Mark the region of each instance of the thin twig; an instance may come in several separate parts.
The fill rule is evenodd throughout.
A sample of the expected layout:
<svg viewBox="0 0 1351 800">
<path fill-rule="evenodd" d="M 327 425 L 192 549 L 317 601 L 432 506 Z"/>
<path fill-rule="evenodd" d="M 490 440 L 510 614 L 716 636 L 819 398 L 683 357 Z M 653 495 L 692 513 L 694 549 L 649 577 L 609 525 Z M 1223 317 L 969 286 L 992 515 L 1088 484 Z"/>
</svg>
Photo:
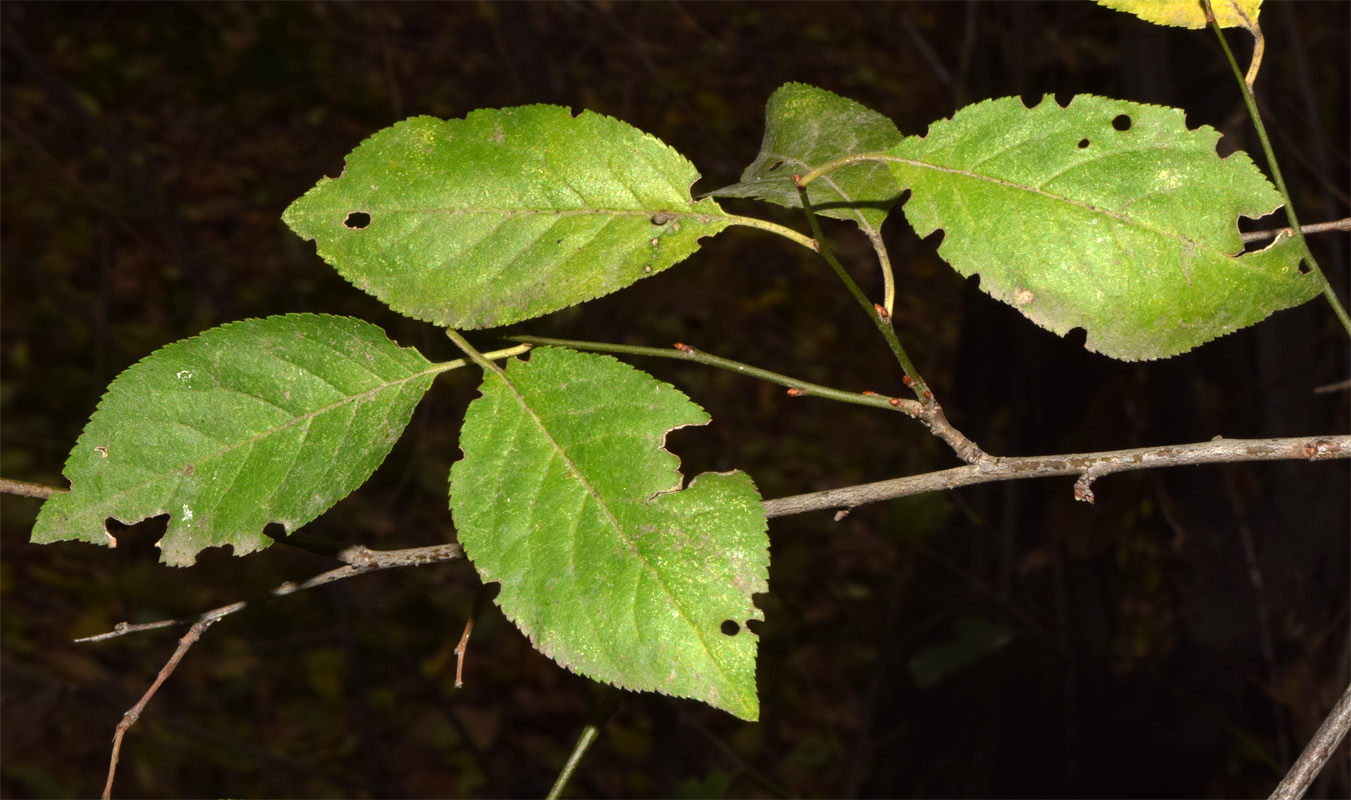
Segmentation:
<svg viewBox="0 0 1351 800">
<path fill-rule="evenodd" d="M 1287 460 L 1321 460 L 1351 457 L 1351 435 L 1256 440 L 1218 439 L 1207 442 L 1094 453 L 1008 458 L 988 458 L 973 464 L 946 470 L 765 501 L 762 505 L 770 518 L 828 509 L 851 509 L 864 504 L 924 493 L 995 481 L 1058 476 L 1079 475 L 1075 488 L 1076 499 L 1093 502 L 1091 484 L 1096 478 L 1122 471 L 1211 463 Z"/>
<path fill-rule="evenodd" d="M 502 337 L 512 341 L 519 341 L 541 346 L 556 346 L 588 351 L 607 352 L 690 361 L 727 370 L 795 390 L 793 396 L 814 396 L 854 404 L 901 412 L 917 418 L 920 414 L 920 403 L 914 400 L 888 397 L 871 391 L 853 392 L 819 385 L 718 356 L 686 344 L 676 343 L 671 349 L 521 335 Z"/>
<path fill-rule="evenodd" d="M 138 624 L 119 622 L 111 632 L 75 640 L 79 642 L 97 642 L 132 633 L 192 622 L 191 627 L 180 641 L 179 646 L 140 701 L 124 715 L 115 732 L 106 787 L 102 796 L 107 800 L 110 796 L 123 738 L 126 732 L 138 719 L 146 704 L 173 671 L 186 652 L 212 624 L 229 615 L 246 608 L 252 601 L 241 601 L 203 613 L 190 620 L 170 620 Z M 362 546 L 347 547 L 336 556 L 347 562 L 344 566 L 320 574 L 300 583 L 286 582 L 270 591 L 267 597 L 276 598 L 369 572 L 398 567 L 415 566 L 460 558 L 464 553 L 457 543 L 391 551 L 374 551 Z"/>
<path fill-rule="evenodd" d="M 850 509 L 869 503 L 995 481 L 1077 475 L 1076 499 L 1092 502 L 1091 483 L 1098 477 L 1124 471 L 1198 464 L 1282 460 L 1324 460 L 1351 457 L 1351 436 L 1330 436 L 1248 440 L 1217 438 L 1207 442 L 1074 454 L 1020 457 L 986 457 L 966 466 L 854 486 L 768 500 L 762 504 L 770 519 L 825 509 Z M 342 575 L 351 565 L 317 576 L 300 585 L 284 584 L 271 592 L 274 597 L 376 569 L 431 563 L 463 557 L 459 545 L 451 544 L 406 550 L 373 551 L 363 547 L 349 548 L 372 566 Z M 97 641 L 141 630 L 185 624 L 215 613 L 237 611 L 229 605 L 190 620 L 174 620 L 136 625 L 121 622 L 112 632 L 76 641 Z M 532 341 L 543 342 L 542 338 L 530 337 Z"/>
<path fill-rule="evenodd" d="M 871 320 L 889 346 L 908 380 L 906 384 L 923 403 L 927 404 L 933 401 L 933 396 L 896 335 L 887 309 L 871 301 L 848 273 L 830 248 L 808 195 L 805 182 L 799 175 L 793 175 L 793 182 L 816 242 L 816 250 L 824 259 Z"/>
<path fill-rule="evenodd" d="M 593 712 L 591 718 L 584 728 L 572 752 L 547 796 L 548 800 L 558 800 L 583 757 L 598 737 L 600 731 L 616 709 L 622 696 L 621 690 L 607 685 Z"/>
<path fill-rule="evenodd" d="M 988 456 L 973 442 L 948 422 L 940 405 L 930 397 L 927 404 L 914 400 L 886 396 L 872 391 L 852 392 L 815 384 L 717 356 L 683 343 L 676 343 L 671 349 L 560 339 L 523 335 L 503 337 L 510 340 L 526 342 L 536 345 L 562 346 L 575 349 L 687 360 L 727 370 L 787 387 L 791 397 L 813 396 L 854 404 L 902 412 L 926 425 L 935 436 L 951 446 L 963 461 L 974 463 Z"/>
<path fill-rule="evenodd" d="M 156 679 L 137 703 L 125 713 L 115 730 L 107 779 L 102 795 L 103 800 L 109 800 L 120 755 L 120 748 L 124 737 L 129 728 L 135 724 L 147 704 L 167 678 L 171 675 L 188 650 L 219 617 L 197 621 L 180 640 L 177 648 L 160 671 Z"/>
<path fill-rule="evenodd" d="M 923 405 L 916 417 L 930 429 L 931 433 L 951 447 L 962 460 L 969 464 L 979 464 L 990 460 L 994 457 L 988 455 L 975 443 L 948 421 L 940 404 L 936 400 L 932 400 L 927 405 Z"/>
<path fill-rule="evenodd" d="M 121 621 L 109 632 L 74 640 L 78 643 L 103 641 L 132 633 L 172 626 L 208 621 L 212 622 L 241 610 L 259 600 L 281 597 L 343 579 L 385 569 L 431 564 L 463 558 L 463 551 L 459 544 L 451 543 L 426 547 L 387 551 L 377 551 L 361 546 L 353 546 L 342 551 L 337 557 L 347 563 L 343 566 L 320 574 L 300 583 L 286 582 L 269 591 L 264 597 L 251 601 L 242 601 L 205 612 L 195 617 L 136 624 Z"/>
<path fill-rule="evenodd" d="M 1295 763 L 1270 796 L 1270 800 L 1300 800 L 1342 741 L 1351 727 L 1351 685 L 1338 701 Z"/>
<path fill-rule="evenodd" d="M 0 493 L 4 493 L 46 499 L 54 494 L 66 492 L 69 490 L 55 487 L 15 480 L 0 478 Z"/>
<path fill-rule="evenodd" d="M 470 614 L 467 619 L 462 635 L 453 652 L 456 656 L 455 688 L 462 688 L 463 684 L 462 675 L 463 665 L 467 650 L 467 646 L 476 620 L 481 610 L 483 602 L 490 591 L 491 584 L 484 584 L 478 591 Z"/>
<path fill-rule="evenodd" d="M 1306 234 L 1334 231 L 1351 231 L 1351 218 L 1345 218 L 1337 221 L 1304 225 L 1300 225 L 1300 231 Z M 1294 229 L 1287 227 L 1278 229 L 1247 232 L 1242 234 L 1241 238 L 1244 243 L 1276 238 L 1281 235 L 1294 236 Z"/>
</svg>

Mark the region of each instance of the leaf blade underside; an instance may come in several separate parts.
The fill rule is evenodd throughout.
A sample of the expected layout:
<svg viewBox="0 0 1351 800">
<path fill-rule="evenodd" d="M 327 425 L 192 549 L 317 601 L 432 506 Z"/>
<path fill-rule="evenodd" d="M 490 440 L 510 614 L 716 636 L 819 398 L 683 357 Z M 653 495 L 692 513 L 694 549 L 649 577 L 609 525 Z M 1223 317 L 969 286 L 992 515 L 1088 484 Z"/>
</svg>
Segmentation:
<svg viewBox="0 0 1351 800">
<path fill-rule="evenodd" d="M 823 89 L 799 83 L 788 83 L 776 90 L 767 103 L 765 129 L 759 154 L 743 172 L 740 182 L 711 192 L 707 196 L 756 198 L 792 209 L 801 208 L 801 201 L 790 176 L 801 175 L 828 162 L 852 155 L 887 151 L 903 139 L 895 124 L 888 118 L 856 102 Z M 876 161 L 842 168 L 821 177 L 808 186 L 808 196 L 816 213 L 829 217 L 854 221 L 862 230 L 876 232 L 901 194 L 885 164 Z"/>
</svg>

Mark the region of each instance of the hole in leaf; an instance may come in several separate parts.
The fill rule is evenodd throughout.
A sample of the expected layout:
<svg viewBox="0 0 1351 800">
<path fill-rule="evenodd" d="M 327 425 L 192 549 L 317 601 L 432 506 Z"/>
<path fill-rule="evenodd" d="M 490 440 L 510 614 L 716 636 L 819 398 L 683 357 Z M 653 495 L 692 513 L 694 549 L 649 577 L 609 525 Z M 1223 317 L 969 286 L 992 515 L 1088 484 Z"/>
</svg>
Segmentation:
<svg viewBox="0 0 1351 800">
<path fill-rule="evenodd" d="M 767 168 L 767 171 L 773 171 L 779 169 L 783 164 L 783 160 L 777 160 Z"/>
<path fill-rule="evenodd" d="M 1086 138 L 1079 140 L 1078 147 L 1080 149 L 1084 149 L 1088 148 L 1090 144 L 1090 140 Z"/>
<path fill-rule="evenodd" d="M 763 624 L 764 626 L 763 620 L 753 619 L 746 621 L 745 626 L 749 631 L 758 636 L 762 635 L 763 631 Z"/>
<path fill-rule="evenodd" d="M 365 212 L 350 212 L 344 220 L 345 227 L 355 230 L 360 230 L 365 228 L 371 223 L 371 215 Z"/>
<path fill-rule="evenodd" d="M 112 517 L 106 518 L 104 522 L 105 532 L 117 542 L 117 549 L 130 554 L 134 557 L 142 556 L 150 560 L 157 560 L 159 556 L 157 544 L 166 532 L 170 518 L 168 514 L 163 514 L 129 526 Z"/>
<path fill-rule="evenodd" d="M 276 541 L 285 541 L 287 534 L 285 526 L 277 522 L 271 522 L 266 524 L 263 530 L 264 535 Z"/>
<path fill-rule="evenodd" d="M 721 625 L 721 632 L 728 636 L 734 636 L 738 634 L 740 630 L 740 626 L 734 620 L 725 620 Z"/>
<path fill-rule="evenodd" d="M 1241 235 L 1259 231 L 1271 231 L 1288 227 L 1289 221 L 1282 208 L 1272 213 L 1256 219 L 1243 216 L 1238 217 L 1238 228 Z M 1244 253 L 1251 253 L 1266 249 L 1276 242 L 1275 238 L 1258 238 L 1244 242 Z"/>
<path fill-rule="evenodd" d="M 1065 334 L 1065 340 L 1068 344 L 1080 347 L 1086 347 L 1087 330 L 1082 327 L 1074 327 Z"/>
<path fill-rule="evenodd" d="M 1243 253 L 1253 253 L 1264 249 L 1272 244 L 1275 239 L 1256 239 L 1244 242 Z"/>
<path fill-rule="evenodd" d="M 1124 132 L 1130 129 L 1131 125 L 1131 120 L 1129 116 L 1124 114 L 1116 116 L 1112 121 L 1112 125 L 1115 130 Z"/>
<path fill-rule="evenodd" d="M 1312 271 L 1309 265 L 1305 260 L 1301 259 L 1298 266 L 1299 272 L 1302 274 L 1308 274 Z"/>
</svg>

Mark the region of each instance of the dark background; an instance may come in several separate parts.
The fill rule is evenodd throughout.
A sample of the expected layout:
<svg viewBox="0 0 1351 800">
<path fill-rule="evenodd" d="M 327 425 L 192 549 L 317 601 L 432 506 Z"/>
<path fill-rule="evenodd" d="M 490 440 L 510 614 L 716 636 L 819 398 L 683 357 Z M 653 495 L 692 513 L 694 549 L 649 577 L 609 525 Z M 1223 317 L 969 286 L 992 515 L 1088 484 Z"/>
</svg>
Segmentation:
<svg viewBox="0 0 1351 800">
<path fill-rule="evenodd" d="M 598 110 L 659 136 L 699 166 L 702 190 L 733 182 L 758 150 L 766 98 L 788 80 L 823 86 L 891 116 L 906 134 L 981 98 L 1088 92 L 1187 109 L 1189 123 L 1219 127 L 1233 147 L 1258 150 L 1236 89 L 1211 32 L 1157 28 L 1088 3 L 790 4 L 8 4 L 3 7 L 1 475 L 62 486 L 61 465 L 109 380 L 157 347 L 230 320 L 296 311 L 359 315 L 436 360 L 455 355 L 433 327 L 398 317 L 343 281 L 278 220 L 282 210 L 372 132 L 415 113 L 457 118 L 476 108 L 547 102 Z M 864 508 L 838 523 L 826 512 L 775 521 L 758 673 L 763 719 L 752 725 L 691 701 L 629 695 L 574 779 L 575 796 L 1266 796 L 1348 682 L 1348 464 L 1344 461 L 1185 468 L 1101 479 L 1095 507 L 1073 502 L 1070 479 L 991 485 Z M 453 649 L 480 583 L 467 562 L 363 577 L 254 608 L 220 623 L 193 649 L 126 739 L 117 796 L 508 796 L 544 794 L 573 744 L 598 691 L 540 655 L 493 608 L 473 636 L 463 689 L 453 690 Z M 1346 432 L 1348 395 L 1313 390 L 1347 378 L 1348 341 L 1321 298 L 1167 362 L 1117 363 L 1033 326 L 947 268 L 895 213 L 886 229 L 899 277 L 898 330 L 957 425 L 994 455 L 1057 453 L 1233 438 Z M 93 795 L 102 787 L 113 728 L 172 652 L 177 634 L 163 631 L 81 646 L 69 640 L 131 621 L 190 615 L 329 568 L 331 562 L 281 545 L 240 560 L 210 551 L 190 570 L 157 565 L 158 520 L 121 533 L 119 548 L 25 544 L 39 502 L 5 495 L 0 506 L 4 796 Z M 616 295 L 515 327 L 516 331 L 663 346 L 676 342 L 842 388 L 900 393 L 887 350 L 823 264 L 794 244 L 741 228 L 719 235 L 686 263 Z M 957 465 L 952 453 L 904 416 L 784 396 L 782 389 L 677 362 L 630 359 L 692 395 L 715 421 L 670 437 L 687 473 L 744 467 L 770 498 Z M 1258 88 L 1303 222 L 1348 216 L 1348 3 L 1269 3 L 1262 11 L 1269 46 Z M 439 543 L 455 536 L 444 497 L 460 419 L 478 380 L 466 369 L 441 377 L 372 481 L 306 530 L 384 549 Z M 834 224 L 837 249 L 874 297 L 879 284 L 863 238 Z M 1316 253 L 1346 302 L 1348 238 L 1315 236 Z M 1310 796 L 1351 793 L 1345 744 Z M 773 206 L 727 204 L 804 229 L 803 220 Z M 1248 35 L 1230 33 L 1245 64 Z"/>
</svg>

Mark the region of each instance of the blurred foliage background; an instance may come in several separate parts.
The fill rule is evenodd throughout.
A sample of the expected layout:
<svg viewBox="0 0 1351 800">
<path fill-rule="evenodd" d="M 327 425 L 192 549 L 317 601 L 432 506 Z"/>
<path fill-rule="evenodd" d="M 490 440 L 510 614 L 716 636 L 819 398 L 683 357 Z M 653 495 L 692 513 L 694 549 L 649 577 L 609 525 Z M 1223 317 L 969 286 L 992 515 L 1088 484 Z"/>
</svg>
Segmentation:
<svg viewBox="0 0 1351 800">
<path fill-rule="evenodd" d="M 544 102 L 598 110 L 653 133 L 688 156 L 705 176 L 695 190 L 733 183 L 758 150 L 766 98 L 788 80 L 826 87 L 890 116 L 909 134 L 979 98 L 1089 92 L 1175 107 L 1227 134 L 1221 147 L 1257 148 L 1239 97 L 1212 33 L 1157 28 L 1088 3 L 457 3 L 7 3 L 0 5 L 3 316 L 0 320 L 0 475 L 59 486 L 67 454 L 109 380 L 159 346 L 234 319 L 297 311 L 359 315 L 437 360 L 454 354 L 431 326 L 398 317 L 343 281 L 280 223 L 280 212 L 370 133 L 413 114 L 459 117 L 476 108 Z M 775 520 L 759 667 L 763 721 L 749 725 L 694 702 L 629 695 L 572 783 L 575 796 L 1266 796 L 1348 682 L 1348 463 L 1337 462 L 1194 467 L 1101 479 L 1096 507 L 1074 502 L 1069 479 L 992 485 L 863 508 L 838 523 L 827 513 Z M 485 612 L 471 642 L 463 689 L 453 690 L 454 647 L 480 583 L 463 562 L 364 577 L 255 607 L 213 627 L 151 703 L 124 745 L 117 796 L 451 797 L 543 795 L 594 704 L 596 687 L 549 662 L 494 610 Z M 1321 299 L 1164 363 L 1116 363 L 1036 328 L 949 270 L 900 220 L 886 228 L 899 278 L 898 330 L 957 425 L 993 454 L 1024 455 L 1348 430 L 1347 393 L 1313 391 L 1347 377 L 1348 343 Z M 103 784 L 112 729 L 173 651 L 177 633 L 153 632 L 91 645 L 70 642 L 118 623 L 190 615 L 329 568 L 322 558 L 280 546 L 242 560 L 211 551 L 189 570 L 157 565 L 158 520 L 119 533 L 119 549 L 25 543 L 38 501 L 0 497 L 3 727 L 0 787 L 6 797 L 94 795 Z M 901 393 L 887 350 L 824 265 L 793 244 L 741 229 L 717 237 L 689 262 L 616 295 L 513 328 L 519 332 L 664 346 L 676 341 L 840 388 Z M 743 467 L 770 498 L 957 465 L 952 453 L 903 416 L 785 396 L 782 389 L 677 362 L 633 360 L 706 406 L 715 422 L 670 436 L 687 473 Z M 1348 4 L 1289 2 L 1263 8 L 1268 50 L 1258 88 L 1303 222 L 1348 216 Z M 388 549 L 444 542 L 455 536 L 444 498 L 460 420 L 478 382 L 468 369 L 442 377 L 373 481 L 308 528 L 313 534 Z M 836 249 L 874 295 L 880 285 L 863 238 L 837 224 Z M 1318 255 L 1343 297 L 1348 282 L 1346 235 L 1314 237 Z M 1310 796 L 1351 793 L 1345 745 Z M 804 221 L 780 209 L 739 202 L 730 206 L 805 229 Z"/>
</svg>

